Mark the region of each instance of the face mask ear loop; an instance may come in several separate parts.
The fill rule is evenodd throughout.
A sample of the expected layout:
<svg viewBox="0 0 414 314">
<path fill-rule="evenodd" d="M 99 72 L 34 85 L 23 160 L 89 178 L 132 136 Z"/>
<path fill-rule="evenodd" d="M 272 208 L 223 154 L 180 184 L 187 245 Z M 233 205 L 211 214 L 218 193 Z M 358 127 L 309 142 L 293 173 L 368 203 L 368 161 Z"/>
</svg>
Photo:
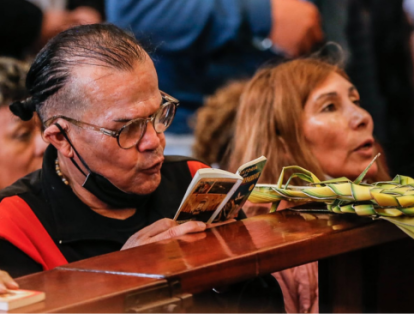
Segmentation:
<svg viewBox="0 0 414 314">
<path fill-rule="evenodd" d="M 54 123 L 58 128 L 61 132 L 70 145 L 74 150 L 79 159 L 88 171 L 91 172 L 90 168 L 88 167 L 86 163 L 83 159 L 79 154 L 67 136 L 66 132 L 63 129 L 58 123 Z M 71 156 L 71 160 L 72 162 L 81 173 L 86 177 L 88 176 L 79 166 Z"/>
</svg>

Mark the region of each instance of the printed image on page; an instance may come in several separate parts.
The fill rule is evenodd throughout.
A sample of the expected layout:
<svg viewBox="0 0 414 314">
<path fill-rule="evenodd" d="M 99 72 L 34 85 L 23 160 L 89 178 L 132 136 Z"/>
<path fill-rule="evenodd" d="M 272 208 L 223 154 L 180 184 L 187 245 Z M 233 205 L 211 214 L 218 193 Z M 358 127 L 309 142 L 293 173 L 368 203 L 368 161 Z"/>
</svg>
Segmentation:
<svg viewBox="0 0 414 314">
<path fill-rule="evenodd" d="M 193 190 L 183 205 L 178 217 L 177 220 L 180 223 L 191 220 L 207 222 L 237 181 L 236 179 L 228 179 L 222 178 L 215 180 L 212 178 L 207 178 L 199 181 L 199 182 Z"/>
</svg>

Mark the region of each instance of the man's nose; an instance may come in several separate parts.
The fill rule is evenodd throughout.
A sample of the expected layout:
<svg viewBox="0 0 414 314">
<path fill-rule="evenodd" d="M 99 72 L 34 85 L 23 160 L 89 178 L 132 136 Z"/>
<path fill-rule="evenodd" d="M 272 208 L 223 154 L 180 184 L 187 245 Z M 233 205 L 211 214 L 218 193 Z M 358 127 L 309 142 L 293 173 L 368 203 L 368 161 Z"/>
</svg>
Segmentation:
<svg viewBox="0 0 414 314">
<path fill-rule="evenodd" d="M 160 145 L 160 140 L 159 135 L 155 130 L 152 122 L 148 122 L 146 126 L 146 130 L 143 136 L 138 144 L 138 147 L 139 151 L 143 152 L 144 151 L 148 151 L 157 149 Z"/>
</svg>

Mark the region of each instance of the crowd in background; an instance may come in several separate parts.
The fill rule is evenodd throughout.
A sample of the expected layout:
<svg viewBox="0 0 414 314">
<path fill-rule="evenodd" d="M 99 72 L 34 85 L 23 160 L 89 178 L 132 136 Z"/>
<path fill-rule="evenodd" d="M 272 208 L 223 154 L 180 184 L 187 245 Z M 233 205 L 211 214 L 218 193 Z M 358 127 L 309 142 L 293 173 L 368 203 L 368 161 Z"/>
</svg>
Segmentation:
<svg viewBox="0 0 414 314">
<path fill-rule="evenodd" d="M 320 50 L 326 42 L 333 41 L 342 47 L 343 52 L 336 62 L 341 62 L 361 94 L 361 103 L 372 115 L 376 126 L 374 132 L 377 139 L 384 147 L 391 173 L 414 174 L 414 164 L 411 160 L 414 138 L 413 81 L 411 37 L 413 1 L 359 0 L 329 1 L 325 0 L 302 1 L 296 0 L 218 0 L 212 1 L 164 0 L 160 1 L 146 0 L 135 1 L 129 0 L 2 0 L 0 4 L 0 55 L 26 60 L 30 63 L 30 59 L 55 34 L 71 26 L 84 23 L 110 22 L 133 32 L 150 53 L 158 72 L 160 89 L 178 98 L 181 104 L 174 122 L 167 134 L 167 154 L 191 155 L 194 142 L 193 131 L 197 122 L 194 114 L 215 91 L 233 80 L 250 78 L 262 64 L 279 63 L 289 58 L 307 55 Z M 332 53 L 329 48 L 321 51 L 329 57 Z"/>
</svg>

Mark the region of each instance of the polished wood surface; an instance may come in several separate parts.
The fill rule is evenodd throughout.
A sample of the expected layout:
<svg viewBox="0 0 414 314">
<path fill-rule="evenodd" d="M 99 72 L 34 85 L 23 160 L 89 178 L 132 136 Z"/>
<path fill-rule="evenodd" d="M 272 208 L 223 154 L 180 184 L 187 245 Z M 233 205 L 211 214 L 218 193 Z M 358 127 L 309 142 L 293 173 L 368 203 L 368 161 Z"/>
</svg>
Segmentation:
<svg viewBox="0 0 414 314">
<path fill-rule="evenodd" d="M 101 271 L 122 272 L 138 275 L 162 275 L 166 278 L 179 278 L 184 290 L 191 293 L 198 292 L 220 285 L 225 285 L 249 278 L 347 252 L 380 244 L 407 237 L 402 231 L 385 221 L 372 221 L 372 219 L 346 215 L 326 214 L 315 215 L 285 211 L 255 217 L 210 229 L 205 232 L 159 242 L 111 254 L 73 263 L 63 268 Z"/>
<path fill-rule="evenodd" d="M 118 312 L 122 311 L 126 294 L 132 291 L 139 291 L 155 285 L 162 285 L 180 282 L 182 292 L 195 293 L 237 282 L 246 279 L 313 261 L 343 256 L 356 251 L 408 238 L 405 234 L 396 227 L 384 221 L 376 221 L 351 215 L 298 213 L 290 211 L 284 211 L 271 214 L 258 216 L 210 229 L 205 232 L 188 235 L 123 251 L 100 256 L 66 265 L 51 271 L 17 279 L 22 288 L 46 291 L 47 299 L 42 306 L 38 304 L 18 310 L 26 312 L 43 312 L 54 311 L 71 312 L 75 311 L 92 312 Z M 325 307 L 333 310 L 332 297 L 326 301 Z M 331 271 L 338 272 L 336 265 L 327 268 Z"/>
<path fill-rule="evenodd" d="M 111 312 L 115 313 L 124 311 L 124 301 L 126 296 L 134 293 L 134 291 L 141 291 L 156 288 L 167 284 L 167 281 L 163 279 L 148 278 L 100 273 L 62 270 L 52 270 L 19 278 L 17 281 L 22 289 L 43 291 L 47 294 L 45 301 L 37 303 L 24 307 L 16 309 L 10 312 L 44 312 Z"/>
</svg>

